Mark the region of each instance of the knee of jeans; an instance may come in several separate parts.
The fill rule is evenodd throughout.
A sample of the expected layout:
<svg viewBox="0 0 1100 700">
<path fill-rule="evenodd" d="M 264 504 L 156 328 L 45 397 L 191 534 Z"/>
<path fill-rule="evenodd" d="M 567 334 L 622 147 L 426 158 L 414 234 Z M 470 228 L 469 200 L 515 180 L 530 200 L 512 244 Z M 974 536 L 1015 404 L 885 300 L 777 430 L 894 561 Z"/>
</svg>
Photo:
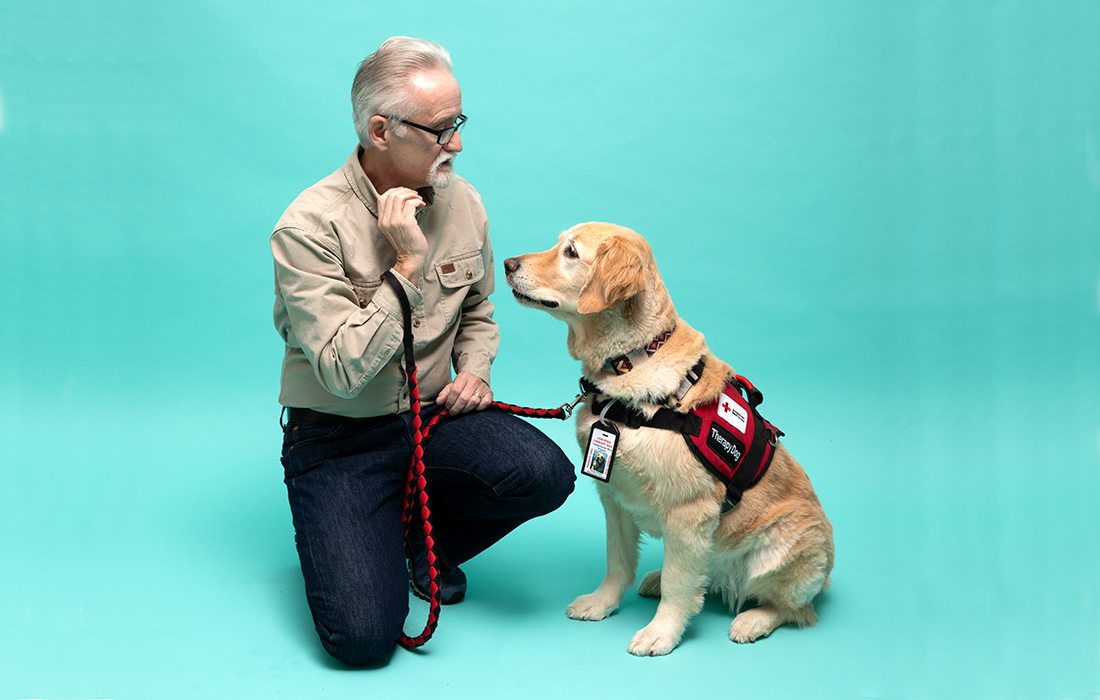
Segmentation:
<svg viewBox="0 0 1100 700">
<path fill-rule="evenodd" d="M 556 509 L 563 504 L 574 489 L 576 476 L 572 464 L 564 454 L 559 451 L 548 451 L 549 453 L 542 456 L 534 470 L 535 491 L 540 497 L 548 512 Z"/>
<path fill-rule="evenodd" d="M 321 631 L 321 640 L 324 647 L 329 654 L 341 662 L 353 666 L 359 666 L 384 661 L 392 654 L 402 630 L 403 620 L 390 620 L 382 624 L 375 625 L 365 624 L 352 624 L 339 631 Z"/>
</svg>

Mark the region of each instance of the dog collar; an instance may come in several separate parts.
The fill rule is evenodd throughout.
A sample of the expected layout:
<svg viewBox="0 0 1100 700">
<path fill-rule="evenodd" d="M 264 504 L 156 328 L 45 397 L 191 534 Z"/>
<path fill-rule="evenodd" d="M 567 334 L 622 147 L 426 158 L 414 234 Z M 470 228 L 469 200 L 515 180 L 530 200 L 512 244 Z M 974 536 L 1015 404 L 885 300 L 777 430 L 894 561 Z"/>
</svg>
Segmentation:
<svg viewBox="0 0 1100 700">
<path fill-rule="evenodd" d="M 682 379 L 676 391 L 663 402 L 677 407 L 691 388 L 699 381 L 705 366 L 705 355 L 689 370 Z M 597 386 L 586 377 L 582 376 L 579 380 L 583 395 L 592 395 L 597 397 L 602 395 Z"/>
<path fill-rule="evenodd" d="M 653 355 L 669 340 L 675 329 L 673 328 L 658 335 L 646 346 L 633 350 L 626 354 L 613 357 L 605 361 L 604 366 L 609 372 L 618 375 L 626 374 L 636 366 L 647 360 Z"/>
</svg>

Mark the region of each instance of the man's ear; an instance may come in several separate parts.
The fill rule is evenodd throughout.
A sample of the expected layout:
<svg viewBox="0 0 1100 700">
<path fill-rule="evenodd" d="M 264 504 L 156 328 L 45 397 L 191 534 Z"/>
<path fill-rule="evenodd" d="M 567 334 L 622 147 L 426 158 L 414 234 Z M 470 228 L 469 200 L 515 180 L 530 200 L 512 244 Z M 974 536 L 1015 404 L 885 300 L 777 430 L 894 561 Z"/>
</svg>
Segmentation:
<svg viewBox="0 0 1100 700">
<path fill-rule="evenodd" d="M 388 146 L 388 119 L 380 115 L 373 115 L 368 122 L 367 133 L 369 139 L 373 147 L 378 150 L 386 150 Z"/>
<path fill-rule="evenodd" d="M 602 242 L 597 250 L 594 262 L 590 267 L 587 279 L 578 297 L 577 310 L 583 314 L 598 313 L 627 300 L 645 289 L 647 251 L 635 241 L 616 235 Z"/>
</svg>

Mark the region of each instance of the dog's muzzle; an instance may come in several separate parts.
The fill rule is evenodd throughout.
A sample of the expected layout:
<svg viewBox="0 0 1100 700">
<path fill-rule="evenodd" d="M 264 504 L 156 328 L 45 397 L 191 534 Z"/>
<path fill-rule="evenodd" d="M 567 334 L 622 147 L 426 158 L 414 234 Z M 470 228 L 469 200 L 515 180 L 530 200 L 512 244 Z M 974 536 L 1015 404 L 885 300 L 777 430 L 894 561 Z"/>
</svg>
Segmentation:
<svg viewBox="0 0 1100 700">
<path fill-rule="evenodd" d="M 526 295 L 514 289 L 512 291 L 514 296 L 521 302 L 525 302 L 531 304 L 538 304 L 548 308 L 555 308 L 559 306 L 558 302 L 535 299 L 535 298 Z"/>
</svg>

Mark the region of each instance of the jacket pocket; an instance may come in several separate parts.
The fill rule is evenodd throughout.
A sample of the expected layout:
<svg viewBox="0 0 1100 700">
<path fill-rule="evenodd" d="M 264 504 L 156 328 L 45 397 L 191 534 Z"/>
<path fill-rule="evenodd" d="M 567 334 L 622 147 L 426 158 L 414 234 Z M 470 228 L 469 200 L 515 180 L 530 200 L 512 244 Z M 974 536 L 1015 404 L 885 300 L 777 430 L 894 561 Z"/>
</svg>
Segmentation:
<svg viewBox="0 0 1100 700">
<path fill-rule="evenodd" d="M 442 285 L 447 288 L 454 289 L 470 285 L 482 279 L 486 273 L 481 249 L 471 252 L 457 255 L 435 263 L 436 272 Z"/>
</svg>

